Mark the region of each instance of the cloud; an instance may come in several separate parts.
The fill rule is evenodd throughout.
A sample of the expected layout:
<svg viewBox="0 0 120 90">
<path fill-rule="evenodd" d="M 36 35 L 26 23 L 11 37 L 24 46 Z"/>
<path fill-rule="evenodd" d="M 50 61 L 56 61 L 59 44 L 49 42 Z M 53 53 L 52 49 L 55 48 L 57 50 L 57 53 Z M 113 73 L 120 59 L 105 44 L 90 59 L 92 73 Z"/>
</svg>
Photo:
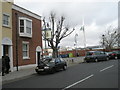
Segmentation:
<svg viewBox="0 0 120 90">
<path fill-rule="evenodd" d="M 119 20 L 115 20 L 110 23 L 106 24 L 102 26 L 97 25 L 96 22 L 91 23 L 90 25 L 86 25 L 85 28 L 86 41 L 86 45 L 89 46 L 101 45 L 100 44 L 100 42 L 99 44 L 101 36 L 103 35 L 110 25 L 115 26 L 113 27 L 117 27 L 118 21 Z M 74 41 L 75 43 L 74 39 L 76 32 L 78 34 L 77 41 L 77 45 L 83 47 L 84 45 L 84 40 L 83 36 L 84 38 L 83 31 L 80 31 L 80 26 L 77 26 L 76 29 L 76 31 L 74 32 L 69 36 L 62 40 L 61 44 L 59 45 L 63 46 L 67 45 L 72 46 L 74 46 Z"/>
<path fill-rule="evenodd" d="M 118 0 L 82 0 L 83 1 L 79 0 L 80 1 L 73 0 L 75 1 L 71 0 L 70 1 L 66 0 L 62 2 L 62 0 L 58 0 L 54 1 L 55 0 L 49 0 L 48 2 L 44 2 L 48 0 L 29 0 L 29 3 L 28 0 L 15 0 L 15 3 L 22 7 L 27 9 L 31 11 L 40 15 L 41 16 L 48 16 L 51 10 L 55 11 L 58 15 L 62 15 L 66 16 L 66 23 L 69 23 L 71 27 L 75 27 L 76 30 L 70 35 L 62 40 L 60 45 L 63 46 L 74 46 L 74 39 L 75 33 L 78 33 L 79 36 L 77 37 L 78 45 L 79 46 L 84 46 L 83 41 L 84 43 L 83 32 L 79 30 L 82 24 L 82 20 L 84 16 L 85 25 L 85 27 L 86 41 L 87 45 L 97 45 L 99 44 L 99 40 L 101 35 L 104 34 L 105 30 L 107 30 L 107 27 L 112 24 L 115 28 L 117 26 L 118 14 Z M 52 2 L 49 2 L 50 1 Z"/>
</svg>

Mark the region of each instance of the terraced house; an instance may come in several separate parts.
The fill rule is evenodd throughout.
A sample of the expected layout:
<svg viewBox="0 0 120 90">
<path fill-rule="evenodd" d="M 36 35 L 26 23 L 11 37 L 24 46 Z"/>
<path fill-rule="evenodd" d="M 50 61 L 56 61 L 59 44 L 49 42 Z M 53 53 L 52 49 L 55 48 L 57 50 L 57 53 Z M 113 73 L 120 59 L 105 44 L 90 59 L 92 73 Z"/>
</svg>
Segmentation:
<svg viewBox="0 0 120 90">
<path fill-rule="evenodd" d="M 41 20 L 41 16 L 38 15 L 21 7 L 14 4 L 12 6 L 12 30 L 13 28 L 12 32 L 13 50 L 13 64 L 14 70 L 23 68 L 31 67 L 36 65 L 38 61 L 41 57 L 40 57 L 42 53 L 42 35 Z"/>
<path fill-rule="evenodd" d="M 11 61 L 10 62 L 11 70 L 13 70 L 13 50 L 12 35 L 12 4 L 14 3 L 5 1 L 4 2 L 0 2 L 0 59 L 3 55 L 8 54 L 9 56 Z"/>
</svg>

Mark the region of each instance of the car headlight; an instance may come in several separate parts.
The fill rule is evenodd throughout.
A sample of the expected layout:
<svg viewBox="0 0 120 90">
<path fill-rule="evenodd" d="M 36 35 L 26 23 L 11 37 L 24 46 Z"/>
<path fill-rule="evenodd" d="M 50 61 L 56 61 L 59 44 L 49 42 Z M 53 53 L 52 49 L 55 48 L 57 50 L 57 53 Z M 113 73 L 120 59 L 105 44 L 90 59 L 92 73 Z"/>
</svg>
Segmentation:
<svg viewBox="0 0 120 90">
<path fill-rule="evenodd" d="M 49 67 L 47 66 L 45 66 L 44 69 L 49 69 Z"/>
</svg>

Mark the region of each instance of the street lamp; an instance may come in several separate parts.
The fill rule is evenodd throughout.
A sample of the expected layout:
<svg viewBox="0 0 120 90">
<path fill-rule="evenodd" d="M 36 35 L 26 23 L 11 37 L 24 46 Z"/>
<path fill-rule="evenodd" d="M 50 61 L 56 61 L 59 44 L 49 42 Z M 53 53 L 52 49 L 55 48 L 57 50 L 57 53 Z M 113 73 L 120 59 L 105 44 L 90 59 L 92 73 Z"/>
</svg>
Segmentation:
<svg viewBox="0 0 120 90">
<path fill-rule="evenodd" d="M 75 54 L 76 58 L 77 56 L 77 38 L 78 34 L 75 34 L 75 43 L 74 44 L 76 53 L 75 51 L 76 56 Z"/>
<path fill-rule="evenodd" d="M 103 33 L 102 37 L 103 41 L 103 52 L 105 52 L 105 45 L 104 41 L 105 35 Z"/>
</svg>

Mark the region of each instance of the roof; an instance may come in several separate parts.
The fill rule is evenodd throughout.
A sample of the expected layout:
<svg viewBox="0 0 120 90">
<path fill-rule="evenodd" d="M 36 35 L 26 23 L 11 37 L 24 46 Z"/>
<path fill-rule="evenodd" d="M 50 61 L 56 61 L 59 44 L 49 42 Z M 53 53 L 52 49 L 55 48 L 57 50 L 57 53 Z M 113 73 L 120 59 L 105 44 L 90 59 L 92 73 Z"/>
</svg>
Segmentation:
<svg viewBox="0 0 120 90">
<path fill-rule="evenodd" d="M 41 16 L 34 13 L 26 9 L 19 6 L 15 4 L 13 4 L 12 7 L 12 9 L 16 10 L 23 13 L 35 18 L 41 20 Z"/>
</svg>

